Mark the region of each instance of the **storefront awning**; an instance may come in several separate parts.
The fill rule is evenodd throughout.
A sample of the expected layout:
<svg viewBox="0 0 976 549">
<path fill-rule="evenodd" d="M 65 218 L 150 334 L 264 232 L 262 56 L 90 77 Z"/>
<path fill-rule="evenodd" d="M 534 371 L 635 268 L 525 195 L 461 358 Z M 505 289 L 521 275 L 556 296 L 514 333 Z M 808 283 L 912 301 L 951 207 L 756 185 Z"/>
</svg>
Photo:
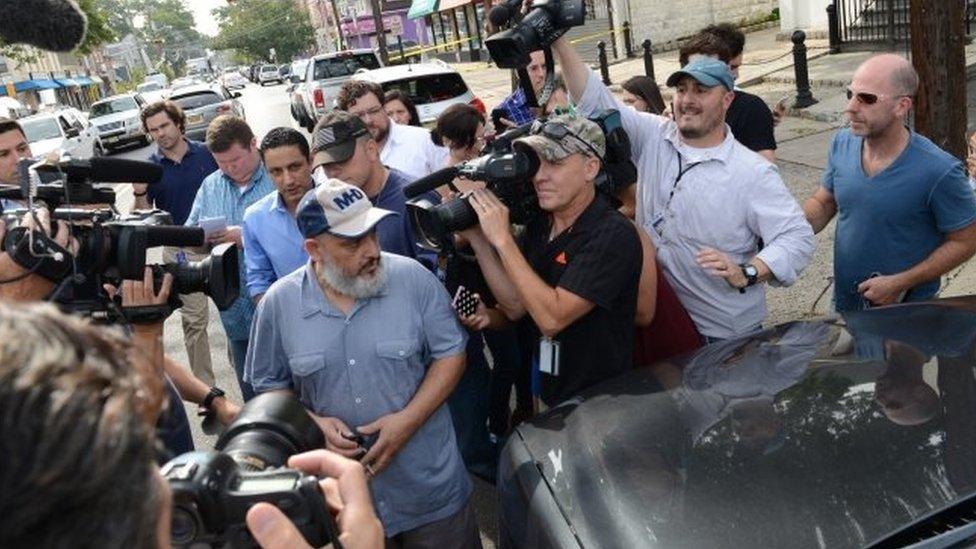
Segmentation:
<svg viewBox="0 0 976 549">
<path fill-rule="evenodd" d="M 97 85 L 100 85 L 104 83 L 104 81 L 100 76 L 96 75 L 92 75 L 90 78 L 93 83 Z"/>
<path fill-rule="evenodd" d="M 59 79 L 54 80 L 63 87 L 79 87 L 80 85 L 75 79 L 69 78 L 63 78 Z"/>
<path fill-rule="evenodd" d="M 438 0 L 413 0 L 413 1 L 407 15 L 408 19 L 416 19 L 433 13 L 437 10 Z"/>
<path fill-rule="evenodd" d="M 471 3 L 471 0 L 440 0 L 439 5 L 436 11 L 443 11 L 456 8 L 459 8 Z"/>
<path fill-rule="evenodd" d="M 80 76 L 73 79 L 81 86 L 86 86 L 95 85 L 95 83 L 92 79 L 85 76 Z"/>
<path fill-rule="evenodd" d="M 15 83 L 15 90 L 19 92 L 35 90 L 53 89 L 57 89 L 61 87 L 55 80 L 45 79 L 35 79 Z"/>
</svg>

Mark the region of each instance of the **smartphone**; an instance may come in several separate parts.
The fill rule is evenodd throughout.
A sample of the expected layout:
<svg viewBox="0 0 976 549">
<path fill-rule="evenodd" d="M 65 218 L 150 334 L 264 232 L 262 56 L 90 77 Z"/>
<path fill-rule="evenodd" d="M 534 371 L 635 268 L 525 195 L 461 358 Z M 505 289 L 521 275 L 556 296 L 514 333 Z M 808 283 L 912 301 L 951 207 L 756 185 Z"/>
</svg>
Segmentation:
<svg viewBox="0 0 976 549">
<path fill-rule="evenodd" d="M 469 291 L 463 286 L 459 286 L 452 302 L 452 306 L 460 316 L 465 317 L 472 315 L 477 311 L 478 299 L 474 293 Z"/>
</svg>

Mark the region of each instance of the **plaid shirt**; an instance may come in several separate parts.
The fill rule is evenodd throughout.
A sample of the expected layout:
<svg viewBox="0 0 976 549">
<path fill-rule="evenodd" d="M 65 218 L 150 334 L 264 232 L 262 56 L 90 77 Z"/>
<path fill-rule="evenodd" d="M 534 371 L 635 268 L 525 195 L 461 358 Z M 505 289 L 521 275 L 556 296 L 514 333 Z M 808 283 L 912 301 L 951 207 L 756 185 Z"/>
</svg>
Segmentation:
<svg viewBox="0 0 976 549">
<path fill-rule="evenodd" d="M 505 109 L 508 113 L 507 119 L 519 126 L 532 122 L 537 118 L 531 108 L 527 106 L 527 99 L 522 88 L 520 86 L 510 95 L 502 101 L 497 108 L 501 109 Z"/>
</svg>

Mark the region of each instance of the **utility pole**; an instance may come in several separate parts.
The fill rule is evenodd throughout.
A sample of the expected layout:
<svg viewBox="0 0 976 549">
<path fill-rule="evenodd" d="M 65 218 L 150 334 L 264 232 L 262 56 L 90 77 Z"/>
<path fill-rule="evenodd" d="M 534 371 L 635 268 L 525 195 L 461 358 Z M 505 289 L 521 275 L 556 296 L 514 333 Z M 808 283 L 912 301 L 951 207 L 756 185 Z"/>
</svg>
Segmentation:
<svg viewBox="0 0 976 549">
<path fill-rule="evenodd" d="M 382 63 L 385 65 L 389 65 L 389 58 L 384 27 L 383 22 L 382 13 L 380 5 L 380 0 L 371 0 L 371 6 L 377 40 L 377 45 Z"/>
<path fill-rule="evenodd" d="M 920 77 L 920 87 L 915 106 L 915 130 L 931 139 L 936 145 L 963 160 L 967 154 L 966 136 L 967 116 L 965 53 L 965 18 L 966 0 L 945 0 L 934 2 L 927 0 L 910 0 L 911 44 L 913 64 Z"/>
</svg>

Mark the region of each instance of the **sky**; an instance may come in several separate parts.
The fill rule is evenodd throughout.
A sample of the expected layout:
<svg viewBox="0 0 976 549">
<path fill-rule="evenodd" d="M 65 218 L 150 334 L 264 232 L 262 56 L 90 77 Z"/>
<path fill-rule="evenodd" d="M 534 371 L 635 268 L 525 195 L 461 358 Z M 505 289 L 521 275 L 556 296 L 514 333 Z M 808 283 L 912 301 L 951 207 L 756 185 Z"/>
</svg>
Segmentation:
<svg viewBox="0 0 976 549">
<path fill-rule="evenodd" d="M 211 36 L 216 36 L 218 28 L 215 21 L 209 12 L 214 8 L 227 5 L 225 0 L 191 0 L 183 2 L 190 7 L 193 12 L 197 30 L 202 33 Z"/>
</svg>

